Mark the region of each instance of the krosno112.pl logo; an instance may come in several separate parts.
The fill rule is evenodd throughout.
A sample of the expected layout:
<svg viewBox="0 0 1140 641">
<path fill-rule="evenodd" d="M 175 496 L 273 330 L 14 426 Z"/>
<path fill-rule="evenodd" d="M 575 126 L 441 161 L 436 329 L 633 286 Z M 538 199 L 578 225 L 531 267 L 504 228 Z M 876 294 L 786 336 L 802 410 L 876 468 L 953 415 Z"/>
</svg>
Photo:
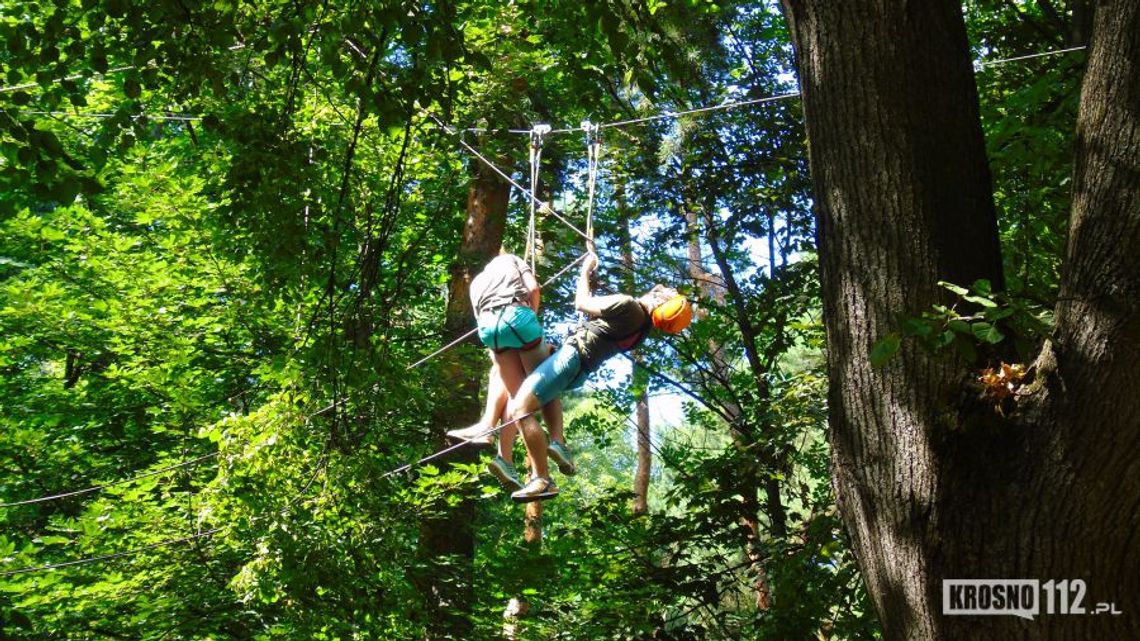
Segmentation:
<svg viewBox="0 0 1140 641">
<path fill-rule="evenodd" d="M 1082 579 L 1040 581 L 1036 579 L 944 579 L 942 585 L 943 615 L 1008 615 L 1031 619 L 1042 614 L 1091 615 L 1103 614 L 1114 615 L 1122 614 L 1112 602 L 1099 602 L 1092 605 L 1091 610 L 1085 603 L 1087 585 Z"/>
</svg>

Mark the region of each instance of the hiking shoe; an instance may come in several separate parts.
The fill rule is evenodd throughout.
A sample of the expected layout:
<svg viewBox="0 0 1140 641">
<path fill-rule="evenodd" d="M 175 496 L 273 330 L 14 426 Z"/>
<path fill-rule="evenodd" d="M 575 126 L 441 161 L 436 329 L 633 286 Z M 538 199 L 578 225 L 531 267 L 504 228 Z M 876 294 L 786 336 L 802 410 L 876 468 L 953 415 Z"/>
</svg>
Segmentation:
<svg viewBox="0 0 1140 641">
<path fill-rule="evenodd" d="M 491 445 L 493 442 L 493 436 L 490 430 L 480 424 L 476 424 L 466 428 L 451 430 L 446 433 L 448 437 L 456 440 L 465 441 L 475 445 Z"/>
<path fill-rule="evenodd" d="M 513 464 L 500 456 L 496 455 L 492 461 L 488 464 L 488 471 L 500 481 L 504 487 L 511 491 L 521 490 L 524 486 L 516 474 Z"/>
<path fill-rule="evenodd" d="M 573 476 L 576 472 L 576 468 L 571 455 L 567 447 L 560 442 L 555 440 L 550 440 L 548 447 L 548 455 L 550 459 L 554 461 L 562 474 L 566 476 Z"/>
<path fill-rule="evenodd" d="M 511 494 L 513 500 L 520 503 L 525 503 L 552 498 L 557 495 L 559 491 L 551 479 L 546 477 L 534 477 L 521 489 Z"/>
</svg>

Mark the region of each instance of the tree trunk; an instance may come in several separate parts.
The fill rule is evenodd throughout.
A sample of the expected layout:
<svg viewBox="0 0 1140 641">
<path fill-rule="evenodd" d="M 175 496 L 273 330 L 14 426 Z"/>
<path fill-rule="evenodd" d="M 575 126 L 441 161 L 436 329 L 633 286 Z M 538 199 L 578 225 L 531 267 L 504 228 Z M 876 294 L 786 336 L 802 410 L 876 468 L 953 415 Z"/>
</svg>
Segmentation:
<svg viewBox="0 0 1140 641">
<path fill-rule="evenodd" d="M 758 497 L 760 476 L 755 469 L 741 470 L 738 490 L 742 497 L 744 517 L 740 520 L 746 531 L 745 555 L 749 558 L 752 570 L 756 577 L 753 583 L 757 609 L 768 610 L 771 606 L 771 591 L 764 563 L 766 555 L 761 545 L 760 503 Z M 689 274 L 702 298 L 722 304 L 726 302 L 726 275 L 732 277 L 731 266 L 725 261 L 717 259 L 722 275 L 718 278 L 704 268 L 701 250 L 701 224 L 694 207 L 684 207 L 684 216 L 688 233 L 688 268 Z M 778 482 L 771 478 L 765 485 L 766 506 L 772 525 L 772 535 L 783 538 L 786 534 L 784 511 L 780 499 Z M 710 340 L 708 346 L 713 379 L 727 385 L 731 378 L 731 367 L 724 357 L 724 350 L 716 341 Z M 743 413 L 738 403 L 728 400 L 721 403 L 731 420 L 732 437 L 738 448 L 750 447 L 750 440 L 741 428 Z M 738 323 L 738 328 L 746 338 L 746 346 L 756 349 L 755 334 L 746 318 L 744 326 Z M 704 230 L 711 245 L 716 241 L 715 232 Z"/>
<path fill-rule="evenodd" d="M 1037 380 L 1008 419 L 980 400 L 973 383 L 977 375 L 958 357 L 929 353 L 905 342 L 897 357 L 882 368 L 872 368 L 867 357 L 875 341 L 898 328 L 899 316 L 914 316 L 947 299 L 937 280 L 968 285 L 980 277 L 1001 286 L 1000 255 L 990 181 L 960 3 L 950 0 L 907 2 L 899 0 L 784 0 L 799 64 L 814 185 L 830 378 L 829 400 L 833 479 L 842 515 L 887 639 L 1048 639 L 1139 638 L 1140 550 L 1134 535 L 1140 498 L 1140 312 L 1140 136 L 1135 105 L 1140 104 L 1140 11 L 1135 0 L 1115 0 L 1098 6 L 1080 116 L 1072 233 L 1055 338 L 1038 360 Z M 1081 579 L 1089 583 L 1085 606 L 1114 599 L 1124 615 L 1044 615 L 1030 622 L 1008 616 L 947 616 L 942 613 L 942 580 L 957 578 Z"/>
<path fill-rule="evenodd" d="M 474 548 L 473 522 L 476 503 L 469 497 L 456 506 L 439 505 L 420 524 L 419 554 L 426 568 L 416 580 L 427 610 L 428 639 L 466 639 L 471 631 L 470 613 Z M 481 164 L 473 164 L 467 206 L 467 216 L 458 258 L 452 265 L 443 339 L 449 342 L 470 329 L 474 321 L 468 295 L 471 280 L 498 251 L 502 243 L 510 186 Z M 481 412 L 480 385 L 489 364 L 480 351 L 459 347 L 440 356 L 444 379 L 453 383 L 433 413 L 430 441 L 444 446 L 446 430 L 476 422 Z M 478 454 L 471 448 L 464 448 L 439 463 L 474 462 Z M 478 346 L 477 339 L 473 337 L 469 344 Z"/>
<path fill-rule="evenodd" d="M 648 513 L 648 495 L 652 466 L 651 433 L 648 399 L 648 388 L 645 371 L 640 365 L 642 356 L 636 352 L 633 356 L 631 377 L 635 390 L 634 398 L 635 408 L 637 466 L 634 478 L 634 499 L 630 510 L 635 516 Z M 632 242 L 630 226 L 630 213 L 624 199 L 624 189 L 619 185 L 614 188 L 619 220 L 619 229 L 623 264 L 625 268 L 624 291 L 633 292 L 636 288 Z"/>
</svg>

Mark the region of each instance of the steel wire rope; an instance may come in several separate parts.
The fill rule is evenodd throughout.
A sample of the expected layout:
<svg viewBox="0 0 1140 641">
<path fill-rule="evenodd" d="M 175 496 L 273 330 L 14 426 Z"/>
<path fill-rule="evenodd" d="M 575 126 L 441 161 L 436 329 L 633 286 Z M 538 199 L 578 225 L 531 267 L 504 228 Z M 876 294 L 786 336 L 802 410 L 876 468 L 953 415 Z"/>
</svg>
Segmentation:
<svg viewBox="0 0 1140 641">
<path fill-rule="evenodd" d="M 123 551 L 60 562 L 0 571 L 0 577 L 4 577 L 87 564 L 111 560 L 126 557 L 157 548 L 178 545 L 204 538 L 208 538 L 224 530 L 223 526 L 202 531 L 188 536 L 164 540 Z M 280 511 L 288 508 L 295 504 L 308 490 L 317 477 L 327 466 L 328 459 L 326 442 L 326 451 L 322 454 L 314 468 L 313 474 L 309 478 L 299 492 L 292 497 L 282 506 L 275 511 Z M 268 518 L 267 513 L 253 516 L 249 520 L 250 524 Z M 327 411 L 331 406 L 305 416 L 307 421 L 322 412 Z"/>
<path fill-rule="evenodd" d="M 648 116 L 601 123 L 595 126 L 601 128 L 610 128 L 718 111 L 726 110 L 784 100 L 800 96 L 800 92 L 788 92 L 786 93 L 683 110 L 669 110 Z M 1072 47 L 987 61 L 983 60 L 973 62 L 975 70 L 979 71 L 985 68 L 1020 61 L 1075 52 L 1087 49 L 1087 45 Z M 458 132 L 484 133 L 498 131 L 514 134 L 531 134 L 534 130 L 526 129 L 501 129 L 485 127 L 469 127 L 457 129 L 450 129 L 453 133 Z M 115 114 L 75 112 L 24 112 L 32 114 L 53 115 L 68 117 L 110 118 Z M 195 120 L 202 117 L 185 114 L 176 114 L 169 116 L 152 115 L 147 117 L 156 119 Z M 38 87 L 38 82 L 0 87 L 0 93 Z M 565 134 L 580 131 L 581 127 L 563 127 L 549 130 L 548 134 Z M 100 76 L 136 68 L 133 65 L 110 69 Z M 65 78 L 64 80 L 75 80 L 84 78 L 82 73 Z M 245 45 L 237 45 L 230 50 L 242 49 Z M 59 80 L 51 83 L 58 84 Z"/>
<path fill-rule="evenodd" d="M 493 162 L 465 141 L 456 129 L 445 124 L 438 117 L 423 109 L 423 113 L 433 120 L 439 126 L 449 134 L 456 135 L 460 145 L 529 199 L 535 202 L 541 212 L 552 215 L 586 240 L 591 241 L 589 236 L 530 191 L 516 181 Z"/>
</svg>

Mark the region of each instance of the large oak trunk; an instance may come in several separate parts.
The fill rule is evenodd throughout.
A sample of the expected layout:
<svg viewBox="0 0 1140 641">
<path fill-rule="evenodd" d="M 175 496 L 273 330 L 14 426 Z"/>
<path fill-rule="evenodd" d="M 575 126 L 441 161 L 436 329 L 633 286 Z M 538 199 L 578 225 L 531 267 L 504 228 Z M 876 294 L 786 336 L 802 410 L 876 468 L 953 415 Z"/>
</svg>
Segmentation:
<svg viewBox="0 0 1140 641">
<path fill-rule="evenodd" d="M 971 367 L 954 356 L 930 354 L 905 343 L 897 358 L 882 368 L 873 368 L 867 356 L 876 340 L 897 329 L 900 315 L 916 315 L 945 299 L 937 280 L 968 284 L 981 277 L 1002 284 L 994 208 L 960 3 L 955 1 L 851 0 L 785 0 L 800 69 L 814 185 L 828 350 L 833 478 L 842 513 L 887 639 L 1140 639 L 1140 545 L 1136 536 L 1140 503 L 1140 133 L 1137 122 L 1140 99 L 1140 9 L 1134 0 L 1103 1 L 1097 9 L 1081 108 L 1072 229 L 1057 328 L 1016 411 L 1002 416 L 976 398 Z M 954 578 L 1082 579 L 1088 583 L 1085 605 L 1114 600 L 1123 615 L 1043 615 L 1031 622 L 1009 617 L 945 616 L 942 612 L 942 580 Z"/>
</svg>

